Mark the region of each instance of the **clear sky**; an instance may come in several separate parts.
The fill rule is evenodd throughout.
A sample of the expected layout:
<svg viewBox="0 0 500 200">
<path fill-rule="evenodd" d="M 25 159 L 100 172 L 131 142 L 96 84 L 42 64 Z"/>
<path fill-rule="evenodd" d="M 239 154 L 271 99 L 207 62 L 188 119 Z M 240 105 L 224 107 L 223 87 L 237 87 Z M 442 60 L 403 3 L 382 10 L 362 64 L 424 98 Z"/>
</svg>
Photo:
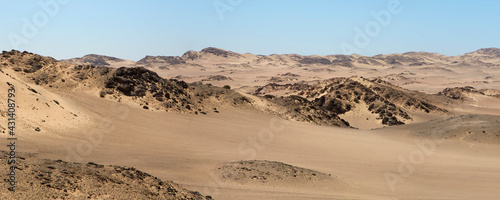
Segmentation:
<svg viewBox="0 0 500 200">
<path fill-rule="evenodd" d="M 440 53 L 446 55 L 457 55 L 488 47 L 500 47 L 500 0 L 400 0 L 397 8 L 400 12 L 391 13 L 389 4 L 394 5 L 398 0 L 182 0 L 87 0 L 83 1 L 71 0 L 24 0 L 3 2 L 0 12 L 0 46 L 2 50 L 19 49 L 60 59 L 79 57 L 92 53 L 113 56 L 126 59 L 138 60 L 147 55 L 181 55 L 188 50 L 200 50 L 206 47 L 216 47 L 241 53 L 268 54 L 278 54 L 293 53 L 309 55 L 343 54 L 342 44 L 356 47 L 356 53 L 369 56 L 378 54 L 401 53 L 411 51 L 426 51 Z M 372 11 L 390 14 L 390 22 L 382 24 L 372 15 Z M 357 28 L 369 39 L 356 44 L 354 40 L 360 38 Z M 49 6 L 45 9 L 39 3 L 56 2 L 58 6 Z M 388 22 L 387 17 L 383 18 L 383 22 Z"/>
</svg>

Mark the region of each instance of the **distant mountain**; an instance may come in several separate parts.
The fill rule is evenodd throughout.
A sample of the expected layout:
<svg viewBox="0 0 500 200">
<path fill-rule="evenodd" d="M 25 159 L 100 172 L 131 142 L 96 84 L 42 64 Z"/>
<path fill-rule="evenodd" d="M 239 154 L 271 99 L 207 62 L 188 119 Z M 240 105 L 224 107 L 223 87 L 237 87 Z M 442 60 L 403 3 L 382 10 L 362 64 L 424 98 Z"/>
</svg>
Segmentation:
<svg viewBox="0 0 500 200">
<path fill-rule="evenodd" d="M 485 55 L 489 55 L 499 57 L 500 55 L 500 49 L 498 48 L 483 48 L 481 49 L 480 49 L 476 51 L 475 52 L 475 53 Z"/>
<path fill-rule="evenodd" d="M 196 61 L 202 59 L 202 60 L 211 59 L 223 58 L 228 60 L 242 58 L 243 56 L 237 53 L 232 52 L 221 49 L 209 47 L 199 51 L 188 51 L 181 56 L 147 56 L 140 60 L 135 64 L 138 66 L 153 67 L 157 66 L 158 67 L 164 67 L 170 65 L 180 65 L 184 64 L 188 65 L 197 64 Z"/>
<path fill-rule="evenodd" d="M 75 58 L 63 60 L 60 61 L 78 65 L 85 65 L 104 66 L 116 67 L 127 66 L 131 66 L 135 64 L 135 62 L 134 61 L 126 60 L 114 57 L 107 56 L 94 54 L 90 54 L 84 56 L 80 58 Z"/>
<path fill-rule="evenodd" d="M 161 67 L 168 70 L 168 66 L 191 65 L 200 65 L 200 62 L 211 61 L 215 64 L 220 63 L 238 63 L 261 64 L 265 63 L 270 65 L 285 64 L 289 66 L 302 66 L 307 65 L 324 66 L 355 67 L 361 65 L 388 66 L 399 66 L 403 65 L 410 66 L 414 66 L 431 65 L 436 63 L 449 64 L 467 62 L 481 62 L 493 59 L 500 58 L 500 49 L 496 48 L 485 48 L 459 56 L 445 56 L 437 53 L 421 52 L 409 52 L 400 54 L 376 55 L 372 57 L 356 55 L 338 55 L 316 56 L 306 56 L 291 54 L 278 55 L 274 54 L 269 56 L 249 54 L 242 54 L 213 47 L 209 47 L 198 51 L 188 51 L 181 56 L 147 56 L 136 62 L 103 55 L 90 54 L 80 58 L 67 59 L 62 61 L 74 64 L 102 66 L 121 67 L 120 65 L 128 67 L 138 66 L 149 67 Z"/>
<path fill-rule="evenodd" d="M 476 51 L 465 54 L 461 56 L 458 56 L 464 60 L 475 61 L 487 61 L 500 58 L 500 49 L 496 48 L 483 48 Z"/>
<path fill-rule="evenodd" d="M 161 64 L 173 65 L 182 64 L 186 64 L 186 60 L 185 62 L 181 57 L 175 56 L 146 56 L 146 57 L 136 62 L 136 65 L 142 65 Z"/>
<path fill-rule="evenodd" d="M 240 54 L 225 50 L 212 47 L 207 47 L 209 48 L 202 49 L 200 52 L 201 54 L 210 55 L 210 54 L 216 56 L 227 58 L 238 58 L 242 57 Z"/>
</svg>

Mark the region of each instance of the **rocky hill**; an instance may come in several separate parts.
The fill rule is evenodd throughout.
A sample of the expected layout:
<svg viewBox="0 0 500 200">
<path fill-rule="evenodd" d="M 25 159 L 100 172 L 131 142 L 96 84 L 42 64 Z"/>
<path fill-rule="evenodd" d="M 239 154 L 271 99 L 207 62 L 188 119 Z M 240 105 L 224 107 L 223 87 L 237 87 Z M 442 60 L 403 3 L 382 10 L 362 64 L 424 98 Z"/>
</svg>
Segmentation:
<svg viewBox="0 0 500 200">
<path fill-rule="evenodd" d="M 476 51 L 465 54 L 459 57 L 464 60 L 472 60 L 487 61 L 500 58 L 500 49 L 496 48 L 483 48 Z"/>
<path fill-rule="evenodd" d="M 17 162 L 16 177 L 18 181 L 16 185 L 16 192 L 10 192 L 5 189 L 0 192 L 0 199 L 146 199 L 191 200 L 198 200 L 213 199 L 209 196 L 203 196 L 198 192 L 188 190 L 170 181 L 163 181 L 149 174 L 130 167 L 103 165 L 92 163 L 83 164 L 81 163 L 72 163 L 59 160 L 54 160 L 40 159 L 34 154 L 21 153 L 17 157 Z M 7 160 L 9 156 L 7 152 L 3 151 L 0 154 L 0 172 L 3 174 L 8 174 L 7 169 L 8 169 Z"/>
<path fill-rule="evenodd" d="M 250 100 L 246 101 L 241 101 L 245 98 L 237 93 L 228 89 L 195 83 L 191 84 L 173 79 L 168 80 L 161 77 L 156 73 L 141 67 L 134 68 L 120 68 L 112 72 L 110 78 L 106 80 L 104 88 L 100 93 L 101 97 L 109 95 L 116 99 L 123 95 L 133 98 L 137 102 L 141 104 L 146 109 L 153 108 L 157 110 L 161 110 L 181 112 L 187 112 L 197 114 L 206 114 L 213 111 L 217 111 L 217 107 L 224 106 L 243 106 L 250 103 Z"/>
<path fill-rule="evenodd" d="M 438 92 L 437 95 L 462 102 L 469 103 L 473 103 L 473 105 L 477 98 L 478 97 L 500 97 L 500 90 L 494 89 L 477 89 L 473 87 L 469 86 L 468 86 L 463 87 L 446 88 L 442 91 Z"/>
<path fill-rule="evenodd" d="M 127 68 L 123 67 L 117 69 L 107 67 L 88 65 L 73 65 L 63 62 L 59 62 L 54 59 L 26 52 L 11 51 L 0 54 L 0 62 L 5 67 L 11 68 L 27 81 L 42 86 L 59 91 L 73 91 L 77 90 L 88 91 L 99 90 L 98 95 L 103 98 L 108 98 L 120 101 L 124 100 L 135 103 L 146 109 L 162 110 L 176 112 L 187 112 L 197 114 L 204 114 L 218 112 L 216 107 L 225 106 L 244 106 L 252 102 L 234 91 L 214 86 L 195 83 L 191 84 L 173 79 L 168 80 L 161 77 L 156 73 L 142 67 Z"/>
<path fill-rule="evenodd" d="M 240 54 L 225 50 L 212 47 L 208 47 L 200 51 L 200 54 L 203 55 L 211 55 L 209 54 L 216 56 L 227 58 L 232 58 L 230 57 L 237 58 L 243 57 Z"/>
<path fill-rule="evenodd" d="M 60 61 L 64 62 L 77 65 L 85 65 L 102 66 L 115 67 L 126 66 L 130 66 L 135 65 L 135 61 L 126 60 L 114 57 L 101 55 L 94 54 L 90 54 L 79 58 L 75 58 L 62 60 Z"/>
<path fill-rule="evenodd" d="M 271 101 L 289 108 L 289 115 L 296 119 L 303 119 L 300 121 L 309 121 L 321 124 L 329 124 L 336 120 L 342 123 L 335 123 L 336 126 L 350 125 L 337 117 L 350 111 L 357 107 L 361 107 L 365 108 L 372 113 L 377 115 L 382 124 L 387 125 L 394 125 L 405 124 L 405 121 L 412 121 L 412 112 L 431 113 L 449 113 L 449 111 L 440 108 L 425 98 L 432 96 L 430 95 L 406 90 L 402 88 L 396 87 L 380 79 L 376 79 L 370 80 L 353 76 L 352 78 L 335 78 L 311 85 L 307 84 L 291 84 L 285 85 L 271 84 L 258 88 L 254 94 L 263 96 Z M 283 94 L 284 89 L 287 95 L 272 95 L 275 94 Z"/>
<path fill-rule="evenodd" d="M 320 182 L 327 182 L 332 184 L 331 187 L 337 186 L 346 186 L 346 184 L 341 182 L 335 175 L 328 174 L 321 172 L 274 161 L 258 160 L 250 160 L 246 161 L 239 161 L 227 163 L 224 164 L 215 170 L 215 173 L 221 181 L 240 184 L 252 184 L 257 185 L 278 183 L 282 186 L 288 184 L 292 185 L 298 182 L 307 182 L 312 184 Z"/>
<path fill-rule="evenodd" d="M 172 65 L 185 64 L 186 62 L 181 57 L 173 56 L 146 56 L 146 57 L 136 62 L 137 65 L 142 65 L 149 66 L 154 63 L 155 64 L 163 64 Z"/>
<path fill-rule="evenodd" d="M 65 60 L 63 61 L 69 62 L 75 64 L 91 65 L 100 66 L 108 66 L 110 65 L 109 62 L 121 62 L 125 60 L 108 56 L 107 56 L 92 54 L 88 54 L 90 55 L 84 55 L 86 56 L 80 58 L 76 58 Z"/>
<path fill-rule="evenodd" d="M 458 100 L 467 100 L 469 99 L 468 95 L 470 94 L 474 94 L 485 95 L 484 93 L 470 86 L 465 86 L 467 87 L 459 87 L 451 88 L 447 88 L 437 94 L 443 96 L 453 99 Z"/>
</svg>

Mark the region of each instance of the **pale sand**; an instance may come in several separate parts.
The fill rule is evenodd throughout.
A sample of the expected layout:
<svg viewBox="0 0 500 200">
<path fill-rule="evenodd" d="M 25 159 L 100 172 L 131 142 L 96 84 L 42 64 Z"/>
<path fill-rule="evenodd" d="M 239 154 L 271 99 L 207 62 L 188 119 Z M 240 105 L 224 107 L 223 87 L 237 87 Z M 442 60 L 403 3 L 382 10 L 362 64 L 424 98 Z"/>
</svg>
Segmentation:
<svg viewBox="0 0 500 200">
<path fill-rule="evenodd" d="M 500 146 L 479 143 L 471 147 L 458 141 L 448 141 L 439 145 L 433 154 L 424 157 L 424 164 L 415 164 L 415 171 L 402 182 L 395 185 L 396 190 L 392 193 L 384 177 L 384 172 L 398 173 L 399 162 L 398 157 L 403 157 L 407 160 L 412 152 L 419 149 L 414 142 L 417 138 L 398 134 L 406 128 L 402 126 L 388 130 L 370 131 L 318 126 L 297 122 L 289 122 L 283 131 L 275 133 L 273 139 L 267 144 L 260 143 L 262 150 L 258 150 L 255 159 L 278 161 L 334 175 L 348 186 L 342 187 L 335 185 L 326 185 L 321 188 L 313 187 L 305 181 L 294 186 L 282 187 L 278 181 L 259 185 L 247 185 L 227 184 L 209 176 L 211 172 L 226 162 L 250 159 L 248 154 L 238 154 L 238 145 L 248 142 L 248 137 L 257 137 L 261 129 L 270 127 L 271 116 L 239 109 L 223 109 L 220 114 L 210 114 L 206 116 L 185 115 L 154 111 L 147 111 L 134 106 L 128 107 L 129 113 L 122 121 L 111 109 L 112 101 L 88 96 L 84 94 L 72 94 L 63 96 L 102 123 L 110 119 L 114 128 L 111 132 L 105 134 L 100 144 L 92 145 L 91 153 L 77 161 L 133 166 L 166 180 L 172 180 L 190 189 L 197 190 L 218 199 L 491 199 L 500 198 L 497 188 L 500 184 Z M 22 133 L 20 139 L 20 148 L 24 151 L 37 152 L 43 157 L 58 159 L 67 155 L 66 146 L 76 148 L 78 144 L 89 140 L 78 130 L 59 133 Z"/>
</svg>

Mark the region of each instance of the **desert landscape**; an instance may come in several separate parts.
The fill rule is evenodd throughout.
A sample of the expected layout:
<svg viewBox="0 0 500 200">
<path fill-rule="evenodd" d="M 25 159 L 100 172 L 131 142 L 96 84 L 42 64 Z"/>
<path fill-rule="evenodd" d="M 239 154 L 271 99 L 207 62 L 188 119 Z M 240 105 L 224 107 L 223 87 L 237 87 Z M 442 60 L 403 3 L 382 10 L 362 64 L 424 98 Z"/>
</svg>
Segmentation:
<svg viewBox="0 0 500 200">
<path fill-rule="evenodd" d="M 15 87 L 17 137 L 16 144 L 16 192 L 9 191 L 9 151 L 2 152 L 0 168 L 3 181 L 0 199 L 311 199 L 500 199 L 500 48 L 484 48 L 458 56 L 447 56 L 436 53 L 416 52 L 374 56 L 348 55 L 307 56 L 294 54 L 255 55 L 208 47 L 198 51 L 190 50 L 179 56 L 146 56 L 138 61 L 93 54 L 76 58 L 59 60 L 25 51 L 3 51 L 0 55 L 0 131 L 7 146 L 9 129 L 8 90 Z"/>
</svg>

